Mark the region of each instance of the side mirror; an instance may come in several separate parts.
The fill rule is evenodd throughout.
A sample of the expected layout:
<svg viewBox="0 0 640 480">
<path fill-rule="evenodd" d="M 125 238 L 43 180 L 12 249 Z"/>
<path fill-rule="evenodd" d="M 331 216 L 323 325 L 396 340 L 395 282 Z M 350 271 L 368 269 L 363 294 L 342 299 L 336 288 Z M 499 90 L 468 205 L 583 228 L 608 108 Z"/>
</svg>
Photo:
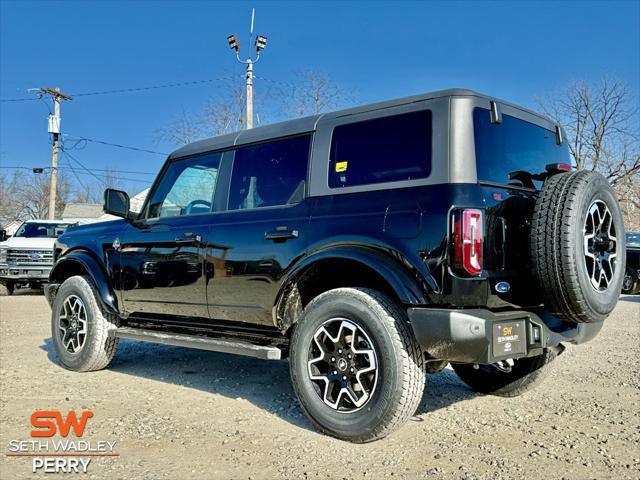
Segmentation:
<svg viewBox="0 0 640 480">
<path fill-rule="evenodd" d="M 103 209 L 105 213 L 110 214 L 127 219 L 131 218 L 129 209 L 130 207 L 130 200 L 128 194 L 123 191 L 112 189 L 106 189 L 104 193 L 104 205 Z"/>
<path fill-rule="evenodd" d="M 8 237 L 5 230 L 0 230 L 0 242 L 2 242 L 6 241 Z"/>
</svg>

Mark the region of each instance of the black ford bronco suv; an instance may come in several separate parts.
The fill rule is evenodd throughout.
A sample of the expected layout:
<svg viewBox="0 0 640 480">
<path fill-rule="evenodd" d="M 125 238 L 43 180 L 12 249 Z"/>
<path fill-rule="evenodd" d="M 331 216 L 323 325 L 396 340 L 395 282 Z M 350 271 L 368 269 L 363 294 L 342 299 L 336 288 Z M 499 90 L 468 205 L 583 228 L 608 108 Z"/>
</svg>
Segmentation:
<svg viewBox="0 0 640 480">
<path fill-rule="evenodd" d="M 289 358 L 292 383 L 304 411 L 321 431 L 348 441 L 365 442 L 386 436 L 413 415 L 422 397 L 426 373 L 438 372 L 448 365 L 476 392 L 515 397 L 538 383 L 565 343 L 583 343 L 595 337 L 618 300 L 625 270 L 624 228 L 618 202 L 604 178 L 592 172 L 572 171 L 562 129 L 547 118 L 514 105 L 467 90 L 456 89 L 431 93 L 252 129 L 190 144 L 171 154 L 151 188 L 141 214 L 130 214 L 128 194 L 114 190 L 105 191 L 105 211 L 124 219 L 74 228 L 57 239 L 55 261 L 46 293 L 52 308 L 52 339 L 61 364 L 74 371 L 91 371 L 107 367 L 121 338 L 241 354 L 267 359 Z"/>
</svg>

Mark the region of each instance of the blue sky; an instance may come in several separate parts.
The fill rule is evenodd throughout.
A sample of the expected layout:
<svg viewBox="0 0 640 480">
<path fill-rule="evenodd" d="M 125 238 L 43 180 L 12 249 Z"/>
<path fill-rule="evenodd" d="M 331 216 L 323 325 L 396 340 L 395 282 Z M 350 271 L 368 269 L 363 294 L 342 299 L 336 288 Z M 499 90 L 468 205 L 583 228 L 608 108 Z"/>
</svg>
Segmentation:
<svg viewBox="0 0 640 480">
<path fill-rule="evenodd" d="M 318 2 L 94 1 L 40 2 L 0 0 L 0 99 L 29 98 L 28 87 L 58 86 L 70 94 L 201 80 L 236 74 L 242 82 L 242 70 L 226 44 L 226 35 L 237 32 L 246 45 L 251 8 L 256 7 L 256 32 L 268 36 L 269 44 L 256 68 L 256 97 L 268 87 L 268 82 L 288 82 L 296 69 L 315 69 L 329 73 L 341 87 L 353 91 L 354 103 L 364 103 L 450 87 L 467 87 L 531 107 L 536 100 L 580 79 L 596 81 L 606 74 L 627 81 L 637 99 L 640 95 L 640 1 L 568 2 Z M 198 85 L 119 94 L 79 97 L 63 104 L 63 133 L 169 153 L 173 146 L 155 141 L 157 131 L 183 112 L 196 114 L 208 98 L 219 94 L 224 84 L 213 82 Z M 47 106 L 39 101 L 5 102 L 0 103 L 0 167 L 50 165 L 50 139 L 46 129 Z M 82 148 L 68 151 L 88 168 L 157 172 L 163 160 L 162 156 L 89 143 Z M 128 189 L 143 189 L 154 175 L 120 174 L 140 181 L 123 181 Z M 72 162 L 85 184 L 93 179 Z M 69 158 L 62 158 L 61 167 L 68 167 Z"/>
</svg>

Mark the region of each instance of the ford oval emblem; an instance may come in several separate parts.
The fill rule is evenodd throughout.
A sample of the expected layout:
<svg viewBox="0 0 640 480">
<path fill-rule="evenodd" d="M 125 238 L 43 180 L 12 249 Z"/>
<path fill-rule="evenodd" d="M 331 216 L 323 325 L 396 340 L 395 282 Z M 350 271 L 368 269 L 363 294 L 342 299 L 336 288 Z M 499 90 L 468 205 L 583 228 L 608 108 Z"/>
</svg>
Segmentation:
<svg viewBox="0 0 640 480">
<path fill-rule="evenodd" d="M 507 293 L 510 289 L 511 287 L 509 283 L 505 281 L 500 281 L 502 282 L 498 282 L 495 286 L 495 290 L 499 293 Z"/>
<path fill-rule="evenodd" d="M 29 254 L 29 258 L 33 260 L 39 260 L 43 258 L 43 255 L 40 254 L 36 252 L 33 252 Z"/>
</svg>

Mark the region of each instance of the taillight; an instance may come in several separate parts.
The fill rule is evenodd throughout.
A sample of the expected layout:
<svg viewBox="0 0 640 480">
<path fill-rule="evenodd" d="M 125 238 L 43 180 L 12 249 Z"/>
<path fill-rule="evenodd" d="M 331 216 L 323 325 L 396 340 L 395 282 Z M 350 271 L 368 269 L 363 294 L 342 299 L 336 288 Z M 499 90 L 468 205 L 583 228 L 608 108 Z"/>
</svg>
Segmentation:
<svg viewBox="0 0 640 480">
<path fill-rule="evenodd" d="M 482 211 L 474 209 L 455 210 L 452 223 L 453 227 L 452 236 L 453 234 L 454 262 L 457 267 L 472 276 L 478 276 L 481 272 L 483 268 L 482 262 L 483 258 L 483 230 Z"/>
</svg>

